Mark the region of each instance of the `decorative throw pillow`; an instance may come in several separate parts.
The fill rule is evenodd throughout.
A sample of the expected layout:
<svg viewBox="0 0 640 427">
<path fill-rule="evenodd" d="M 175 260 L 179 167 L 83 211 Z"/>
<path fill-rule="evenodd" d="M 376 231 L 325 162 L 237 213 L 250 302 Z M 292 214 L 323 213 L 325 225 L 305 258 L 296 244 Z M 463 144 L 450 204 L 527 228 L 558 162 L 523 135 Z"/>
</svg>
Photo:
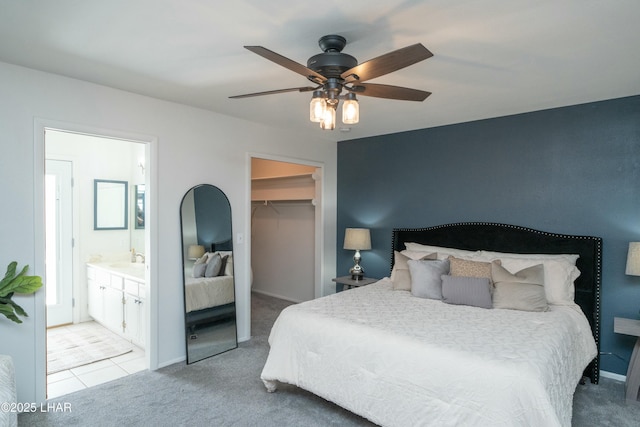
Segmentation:
<svg viewBox="0 0 640 427">
<path fill-rule="evenodd" d="M 449 257 L 450 265 L 450 275 L 453 276 L 472 277 L 481 278 L 487 278 L 491 283 L 492 277 L 491 263 L 487 262 L 466 260 L 451 256 Z"/>
<path fill-rule="evenodd" d="M 232 276 L 234 275 L 234 271 L 233 256 L 231 252 L 227 255 L 227 261 L 225 267 L 223 276 L 224 275 L 228 276 Z"/>
<path fill-rule="evenodd" d="M 544 264 L 544 284 L 546 297 L 549 304 L 556 305 L 564 305 L 575 306 L 575 288 L 574 281 L 580 276 L 580 272 L 575 264 L 580 255 L 570 254 L 528 254 L 506 253 L 482 251 L 480 259 L 487 261 L 498 259 L 502 260 L 502 265 L 510 271 L 517 271 L 535 265 L 540 264 Z"/>
<path fill-rule="evenodd" d="M 206 265 L 206 268 L 204 276 L 207 277 L 214 277 L 219 275 L 221 267 L 222 261 L 220 254 L 216 253 L 209 260 Z"/>
<path fill-rule="evenodd" d="M 204 277 L 207 264 L 206 263 L 208 259 L 208 255 L 206 252 L 203 256 L 195 261 L 192 272 L 192 276 L 195 278 Z"/>
<path fill-rule="evenodd" d="M 442 281 L 441 276 L 449 273 L 449 260 L 407 260 L 411 277 L 411 292 L 413 296 L 424 298 L 442 300 Z"/>
<path fill-rule="evenodd" d="M 444 275 L 442 277 L 442 290 L 443 302 L 450 304 L 474 306 L 488 309 L 493 307 L 491 296 L 491 285 L 489 279 L 485 277 L 471 277 Z"/>
<path fill-rule="evenodd" d="M 218 275 L 221 276 L 225 275 L 226 269 L 226 265 L 228 261 L 229 257 L 229 255 L 225 255 L 221 257 L 221 264 Z"/>
<path fill-rule="evenodd" d="M 404 290 L 411 291 L 411 277 L 407 261 L 414 259 L 420 259 L 424 260 L 429 259 L 436 260 L 436 254 L 423 254 L 418 258 L 413 258 L 402 253 L 394 251 L 394 266 L 390 276 L 394 290 Z"/>
<path fill-rule="evenodd" d="M 493 303 L 493 308 L 500 308 L 527 311 L 533 311 L 540 312 L 549 310 L 545 294 L 544 281 L 544 268 L 543 264 L 538 264 L 521 270 L 513 274 L 495 261 L 492 264 L 492 273 L 494 282 Z"/>
</svg>

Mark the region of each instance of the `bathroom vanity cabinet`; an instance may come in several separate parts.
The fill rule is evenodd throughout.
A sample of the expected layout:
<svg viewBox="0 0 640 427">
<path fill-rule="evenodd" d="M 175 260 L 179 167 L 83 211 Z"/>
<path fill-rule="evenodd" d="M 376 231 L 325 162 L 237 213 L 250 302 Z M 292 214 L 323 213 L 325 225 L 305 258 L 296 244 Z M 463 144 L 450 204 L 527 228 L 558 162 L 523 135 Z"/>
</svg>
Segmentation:
<svg viewBox="0 0 640 427">
<path fill-rule="evenodd" d="M 145 316 L 146 285 L 144 280 L 117 269 L 97 264 L 87 264 L 88 290 L 88 312 L 93 319 L 110 330 L 139 346 L 144 348 L 145 344 L 146 323 Z"/>
</svg>

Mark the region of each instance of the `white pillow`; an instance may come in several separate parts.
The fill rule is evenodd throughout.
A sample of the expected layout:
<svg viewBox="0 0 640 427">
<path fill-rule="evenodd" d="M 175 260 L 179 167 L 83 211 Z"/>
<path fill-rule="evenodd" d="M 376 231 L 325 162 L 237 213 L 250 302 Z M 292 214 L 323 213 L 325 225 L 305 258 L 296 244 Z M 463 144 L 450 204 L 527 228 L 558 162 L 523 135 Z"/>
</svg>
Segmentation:
<svg viewBox="0 0 640 427">
<path fill-rule="evenodd" d="M 545 293 L 548 303 L 554 305 L 560 305 L 575 306 L 575 288 L 574 281 L 579 277 L 580 272 L 575 265 L 578 255 L 561 254 L 557 255 L 545 254 L 518 254 L 482 251 L 480 258 L 486 261 L 501 260 L 502 266 L 510 271 L 518 271 L 539 264 L 544 264 L 544 283 Z"/>
<path fill-rule="evenodd" d="M 538 259 L 544 259 L 565 260 L 571 262 L 574 266 L 580 255 L 574 254 L 532 254 L 510 253 L 496 252 L 481 250 L 479 256 L 482 258 L 494 258 L 506 257 L 520 259 L 529 259 L 533 258 Z"/>
<path fill-rule="evenodd" d="M 226 251 L 228 258 L 225 266 L 225 270 L 221 275 L 229 276 L 233 276 L 234 272 L 233 256 L 231 251 Z M 222 254 L 226 253 L 223 251 L 221 251 L 221 255 Z"/>
<path fill-rule="evenodd" d="M 480 255 L 480 251 L 473 251 L 451 248 L 419 244 L 418 243 L 406 242 L 405 245 L 407 251 L 412 252 L 419 252 L 426 254 L 437 253 L 437 259 L 441 260 L 446 259 L 450 256 L 453 256 L 462 259 L 470 260 Z M 404 251 L 400 253 L 404 253 Z"/>
</svg>

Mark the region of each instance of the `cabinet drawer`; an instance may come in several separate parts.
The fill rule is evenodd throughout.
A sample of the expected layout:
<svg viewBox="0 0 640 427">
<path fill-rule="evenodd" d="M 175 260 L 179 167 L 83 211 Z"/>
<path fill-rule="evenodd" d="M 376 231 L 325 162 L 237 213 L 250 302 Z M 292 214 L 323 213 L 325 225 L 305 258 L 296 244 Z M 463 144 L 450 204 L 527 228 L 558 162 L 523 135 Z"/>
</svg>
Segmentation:
<svg viewBox="0 0 640 427">
<path fill-rule="evenodd" d="M 95 280 L 96 276 L 96 271 L 95 269 L 91 267 L 87 267 L 87 276 L 88 280 Z"/>
<path fill-rule="evenodd" d="M 108 286 L 110 285 L 111 275 L 107 272 L 103 270 L 99 269 L 95 269 L 95 280 L 98 285 L 103 286 Z"/>
<path fill-rule="evenodd" d="M 118 276 L 114 275 L 111 275 L 110 284 L 111 287 L 115 289 L 122 290 L 123 288 L 123 277 Z"/>
<path fill-rule="evenodd" d="M 140 298 L 146 298 L 146 284 L 140 282 L 138 290 L 139 289 L 138 294 Z"/>
<path fill-rule="evenodd" d="M 128 279 L 124 279 L 124 291 L 134 296 L 138 296 L 139 294 L 139 282 Z"/>
</svg>

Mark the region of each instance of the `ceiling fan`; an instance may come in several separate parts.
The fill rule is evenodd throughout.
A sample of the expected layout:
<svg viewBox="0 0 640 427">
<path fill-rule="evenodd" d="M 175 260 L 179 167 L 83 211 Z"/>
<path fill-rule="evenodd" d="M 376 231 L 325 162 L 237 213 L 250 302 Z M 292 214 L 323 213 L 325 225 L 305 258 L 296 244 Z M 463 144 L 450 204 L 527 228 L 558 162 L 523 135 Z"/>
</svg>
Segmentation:
<svg viewBox="0 0 640 427">
<path fill-rule="evenodd" d="M 339 35 L 327 35 L 320 38 L 318 43 L 323 52 L 308 59 L 307 67 L 261 46 L 244 46 L 249 50 L 273 62 L 305 77 L 316 86 L 309 86 L 274 90 L 233 96 L 229 97 L 235 99 L 297 91 L 302 92 L 313 92 L 310 108 L 310 121 L 319 122 L 322 129 L 334 129 L 336 109 L 341 99 L 343 101 L 343 124 L 356 124 L 359 120 L 359 108 L 356 95 L 399 100 L 424 101 L 432 92 L 389 85 L 365 83 L 367 81 L 385 75 L 434 56 L 429 50 L 419 43 L 396 50 L 359 64 L 355 57 L 341 52 L 346 44 L 346 39 Z"/>
</svg>

